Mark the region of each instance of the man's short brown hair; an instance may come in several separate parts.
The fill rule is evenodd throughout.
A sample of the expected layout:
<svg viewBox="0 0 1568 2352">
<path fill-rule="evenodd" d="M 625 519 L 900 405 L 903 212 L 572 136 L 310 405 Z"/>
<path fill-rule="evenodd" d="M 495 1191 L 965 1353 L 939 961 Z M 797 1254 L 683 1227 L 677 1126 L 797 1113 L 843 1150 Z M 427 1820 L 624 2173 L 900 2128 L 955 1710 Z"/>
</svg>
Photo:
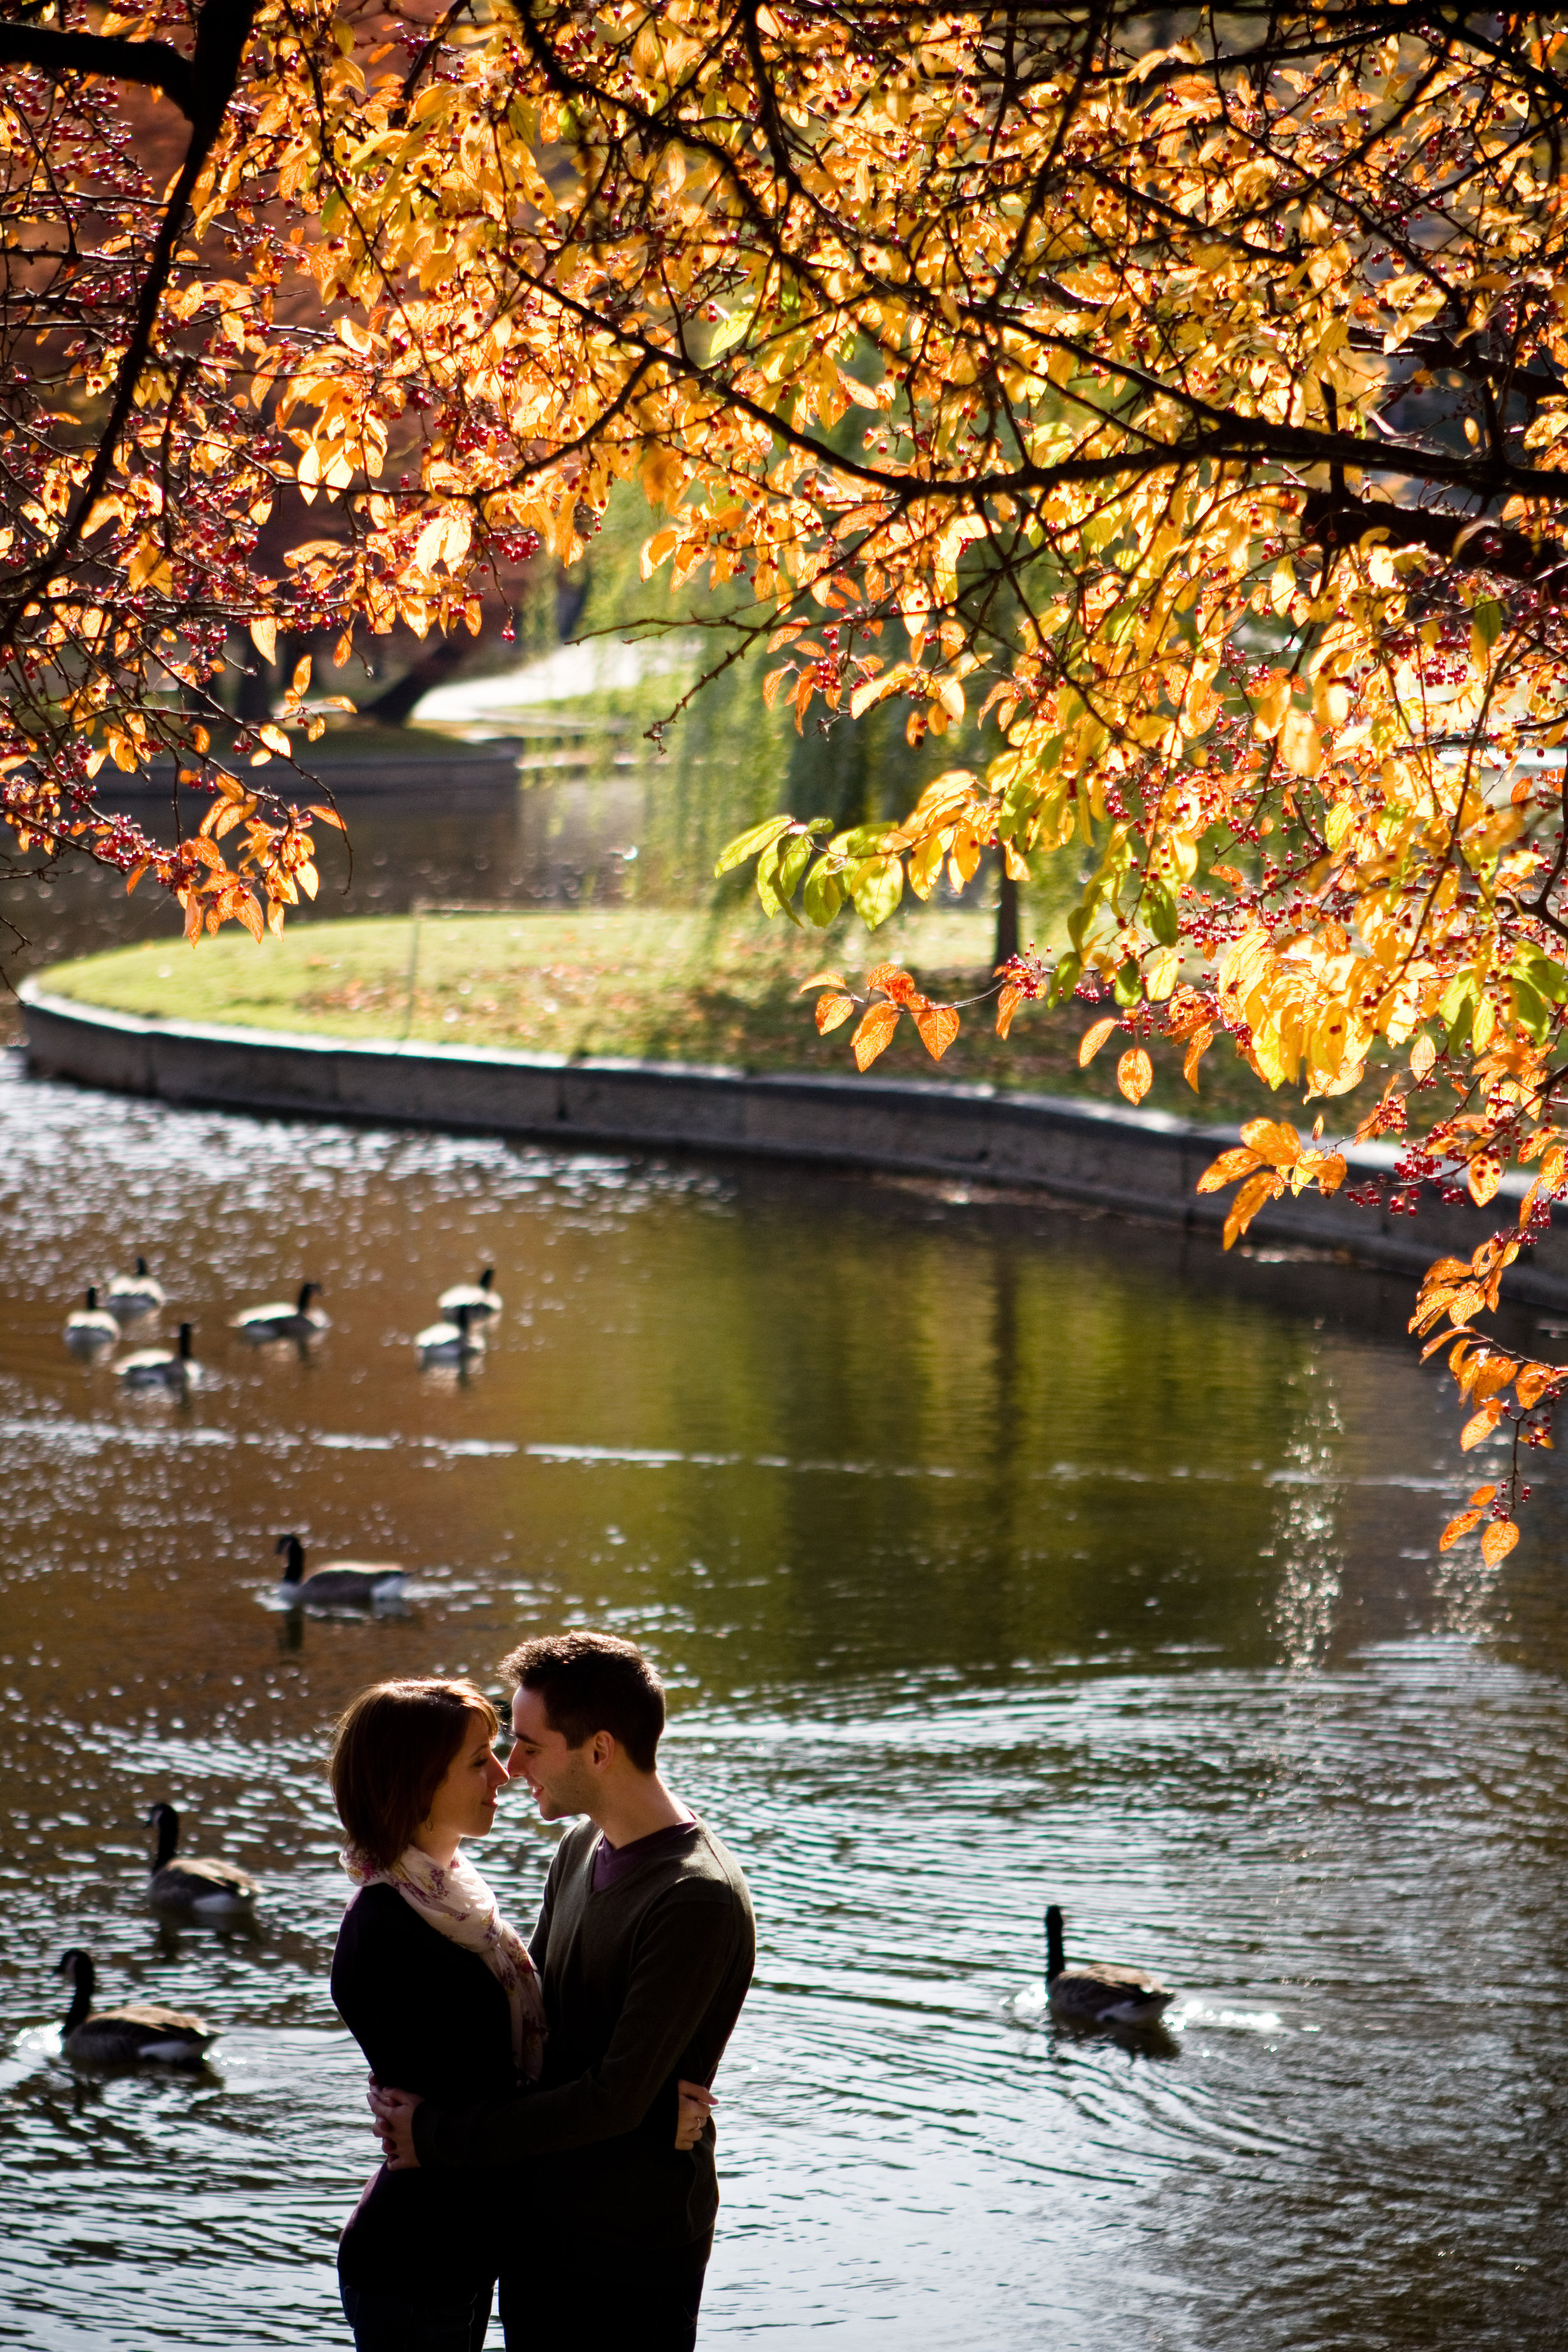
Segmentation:
<svg viewBox="0 0 1568 2352">
<path fill-rule="evenodd" d="M 500 1723 L 492 1703 L 468 1682 L 446 1678 L 427 1677 L 384 1681 L 363 1691 L 349 1706 L 336 1726 L 329 1769 L 331 1787 L 353 1860 L 371 1870 L 388 1870 L 396 1863 L 426 1816 L 436 1792 L 463 1745 L 470 1714 L 481 1717 L 493 1741 Z"/>
<path fill-rule="evenodd" d="M 571 1631 L 522 1643 L 501 1662 L 500 1671 L 521 1687 L 541 1695 L 548 1725 L 575 1748 L 584 1746 L 600 1729 L 611 1733 L 638 1772 L 652 1773 L 666 1717 L 664 1689 L 654 1669 L 633 1643 L 594 1631 Z"/>
</svg>

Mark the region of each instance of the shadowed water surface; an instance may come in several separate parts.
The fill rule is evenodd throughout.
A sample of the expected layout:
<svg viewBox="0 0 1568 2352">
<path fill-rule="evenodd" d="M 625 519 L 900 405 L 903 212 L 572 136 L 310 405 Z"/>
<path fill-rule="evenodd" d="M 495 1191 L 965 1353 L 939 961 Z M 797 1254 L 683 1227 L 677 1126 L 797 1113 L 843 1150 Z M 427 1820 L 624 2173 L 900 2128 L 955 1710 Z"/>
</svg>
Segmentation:
<svg viewBox="0 0 1568 2352">
<path fill-rule="evenodd" d="M 710 2345 L 1344 2352 L 1447 2344 L 1544 2352 L 1561 2343 L 1568 1782 L 1560 1507 L 1548 1490 L 1500 1576 L 1434 1549 L 1461 1475 L 1436 1383 L 1411 1364 L 1401 1288 L 1308 1263 L 1236 1262 L 1145 1230 L 894 1186 L 560 1156 L 499 1144 L 195 1116 L 30 1083 L 0 1079 L 5 1262 L 0 1413 L 7 1538 L 0 1625 L 6 1934 L 0 1953 L 0 2343 L 96 2352 L 336 2343 L 333 2234 L 369 2165 L 357 2055 L 330 2008 L 325 1970 L 345 1890 L 320 1763 L 333 1714 L 376 1675 L 490 1668 L 519 1633 L 587 1619 L 645 1642 L 672 1687 L 668 1774 L 731 1843 L 752 1877 L 762 1930 L 758 1979 L 720 2081 L 725 2207 L 703 2337 Z M 195 1327 L 206 1376 L 189 1404 L 128 1394 L 59 1343 L 66 1306 L 142 1249 Z M 188 2081 L 78 2074 L 60 2062 L 56 1958 L 69 1942 L 95 1951 L 102 1992 L 197 2007 L 224 2032 L 209 2070 Z M 1163 2050 L 1058 2037 L 1039 2023 L 1040 1915 L 1066 1905 L 1071 1948 L 1158 1966 L 1181 1990 Z M 254 1933 L 169 1929 L 145 1911 L 142 1816 L 161 1797 L 187 1812 L 190 1849 L 227 1853 L 268 1882 Z M 318 1551 L 405 1559 L 412 1586 L 402 1615 L 298 1624 L 269 1605 L 276 1533 L 297 1525 Z M 409 1344 L 440 1286 L 494 1263 L 507 1309 L 474 1378 L 419 1374 Z M 225 1315 L 310 1276 L 323 1282 L 333 1325 L 311 1353 L 243 1349 Z M 513 1796 L 481 1858 L 518 1916 L 530 1918 L 553 1839 Z"/>
</svg>

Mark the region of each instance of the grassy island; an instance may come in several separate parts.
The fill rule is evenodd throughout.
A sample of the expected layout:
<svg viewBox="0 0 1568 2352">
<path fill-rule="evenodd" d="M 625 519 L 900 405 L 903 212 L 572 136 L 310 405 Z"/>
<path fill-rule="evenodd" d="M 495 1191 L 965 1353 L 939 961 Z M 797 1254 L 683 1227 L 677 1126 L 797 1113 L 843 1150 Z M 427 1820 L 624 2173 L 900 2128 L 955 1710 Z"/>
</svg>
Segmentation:
<svg viewBox="0 0 1568 2352">
<path fill-rule="evenodd" d="M 857 926 L 828 937 L 763 923 L 752 911 L 711 914 L 626 908 L 585 912 L 511 911 L 301 922 L 258 948 L 236 927 L 192 950 L 180 941 L 155 940 L 55 966 L 41 977 L 50 992 L 112 1010 L 147 1016 L 374 1040 L 400 1039 L 555 1054 L 718 1064 L 754 1071 L 853 1072 L 849 1025 L 819 1039 L 800 982 L 823 968 L 841 971 L 854 986 L 879 961 L 906 963 L 930 995 L 960 1002 L 991 986 L 992 919 L 981 909 L 925 912 L 868 935 Z M 907 1020 L 876 1068 L 882 1076 L 967 1081 L 1117 1100 L 1112 1046 L 1080 1072 L 1077 1043 L 1092 1016 L 1084 1005 L 1023 1008 L 1005 1045 L 995 1037 L 991 1003 L 965 1008 L 962 1032 L 939 1066 L 932 1064 Z M 1277 1103 L 1222 1046 L 1205 1065 L 1201 1097 L 1185 1087 L 1173 1052 L 1157 1052 L 1151 1106 L 1225 1123 Z"/>
</svg>

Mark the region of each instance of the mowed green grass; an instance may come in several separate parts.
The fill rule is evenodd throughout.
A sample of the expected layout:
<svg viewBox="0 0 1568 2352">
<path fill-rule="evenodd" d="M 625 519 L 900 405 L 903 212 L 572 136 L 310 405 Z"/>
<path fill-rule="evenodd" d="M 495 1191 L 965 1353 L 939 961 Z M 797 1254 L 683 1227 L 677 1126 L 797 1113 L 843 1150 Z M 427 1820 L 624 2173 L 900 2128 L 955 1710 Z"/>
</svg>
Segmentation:
<svg viewBox="0 0 1568 2352">
<path fill-rule="evenodd" d="M 379 1040 L 403 1039 L 576 1056 L 613 1056 L 715 1064 L 754 1071 L 852 1071 L 852 1022 L 821 1039 L 801 982 L 824 968 L 839 971 L 855 989 L 877 962 L 901 962 L 931 996 L 959 1002 L 991 989 L 992 919 L 981 909 L 921 911 L 869 934 L 847 925 L 825 939 L 747 912 L 720 916 L 631 908 L 579 913 L 527 911 L 421 919 L 382 917 L 296 926 L 258 946 L 237 927 L 197 945 L 153 941 L 56 966 L 41 977 L 48 990 L 110 1009 L 152 1017 Z M 1078 1041 L 1095 1015 L 1084 1004 L 1022 1007 L 1007 1043 L 995 1038 L 994 1000 L 963 1007 L 961 1033 L 940 1064 L 941 1078 L 1116 1099 L 1114 1040 L 1085 1073 L 1077 1066 Z M 1179 1049 L 1157 1048 L 1152 1106 L 1227 1123 L 1276 1103 L 1222 1045 L 1205 1063 L 1201 1097 L 1181 1081 Z M 907 1016 L 876 1068 L 889 1076 L 933 1077 L 939 1075 Z"/>
</svg>

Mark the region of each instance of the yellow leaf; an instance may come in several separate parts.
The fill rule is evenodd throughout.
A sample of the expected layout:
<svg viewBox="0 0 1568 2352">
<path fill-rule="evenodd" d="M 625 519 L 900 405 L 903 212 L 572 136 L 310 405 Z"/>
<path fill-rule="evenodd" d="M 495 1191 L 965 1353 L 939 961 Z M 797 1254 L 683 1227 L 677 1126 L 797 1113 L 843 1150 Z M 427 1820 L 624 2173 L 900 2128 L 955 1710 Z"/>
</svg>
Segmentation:
<svg viewBox="0 0 1568 2352">
<path fill-rule="evenodd" d="M 256 647 L 268 666 L 274 662 L 276 655 L 277 621 L 268 616 L 253 620 L 249 625 L 249 634 Z"/>
<path fill-rule="evenodd" d="M 815 974 L 803 982 L 797 992 L 803 993 L 816 987 L 830 986 L 842 991 L 847 985 L 843 975 L 837 971 L 826 971 Z"/>
<path fill-rule="evenodd" d="M 1501 1179 L 1501 1170 L 1498 1161 L 1488 1154 L 1482 1152 L 1469 1162 L 1467 1171 L 1467 1183 L 1477 1205 L 1484 1207 L 1492 1200 L 1499 1189 Z"/>
<path fill-rule="evenodd" d="M 849 1017 L 855 1009 L 855 999 L 848 994 L 829 992 L 820 996 L 815 1009 L 816 1024 L 819 1034 L 826 1034 Z"/>
<path fill-rule="evenodd" d="M 1244 1183 L 1232 1203 L 1224 1229 L 1224 1247 L 1228 1250 L 1238 1237 L 1246 1232 L 1256 1215 L 1268 1202 L 1279 1196 L 1285 1189 L 1284 1179 L 1272 1170 L 1263 1170 Z"/>
<path fill-rule="evenodd" d="M 1242 1139 L 1259 1158 L 1279 1168 L 1290 1168 L 1300 1155 L 1300 1141 L 1296 1130 L 1287 1122 L 1258 1118 L 1245 1123 L 1240 1129 Z"/>
<path fill-rule="evenodd" d="M 1124 1097 L 1135 1106 L 1141 1103 L 1152 1085 L 1152 1072 L 1151 1058 L 1142 1047 L 1135 1047 L 1122 1054 L 1117 1067 L 1117 1084 Z"/>
<path fill-rule="evenodd" d="M 1516 1384 L 1516 1392 L 1520 1405 L 1526 1410 L 1531 1409 L 1548 1391 L 1554 1386 L 1559 1376 L 1555 1368 L 1535 1364 L 1527 1366 L 1521 1370 Z"/>
<path fill-rule="evenodd" d="M 1195 1189 L 1199 1193 L 1216 1191 L 1236 1179 L 1256 1170 L 1259 1164 L 1257 1155 L 1250 1150 L 1241 1148 L 1233 1148 L 1221 1154 L 1199 1178 Z"/>
<path fill-rule="evenodd" d="M 1483 1559 L 1489 1568 L 1497 1566 L 1517 1545 L 1520 1536 L 1519 1527 L 1510 1520 L 1489 1524 L 1482 1536 L 1481 1549 Z"/>
<path fill-rule="evenodd" d="M 1324 752 L 1318 729 L 1311 717 L 1292 708 L 1284 717 L 1279 734 L 1280 752 L 1286 765 L 1297 774 L 1308 777 L 1318 775 L 1324 763 Z"/>
<path fill-rule="evenodd" d="M 940 1060 L 959 1032 L 961 1015 L 951 1005 L 932 1005 L 914 1013 L 915 1025 L 932 1060 Z"/>
<path fill-rule="evenodd" d="M 1461 1433 L 1459 1441 L 1461 1451 L 1471 1450 L 1489 1435 L 1500 1418 L 1503 1409 L 1500 1403 L 1494 1400 L 1484 1405 L 1465 1425 Z"/>
<path fill-rule="evenodd" d="M 1008 983 L 1000 992 L 997 1003 L 996 1034 L 1001 1038 L 1006 1038 L 1019 1004 L 1026 1000 L 1023 988 L 1015 983 Z"/>
<path fill-rule="evenodd" d="M 1424 1078 L 1435 1063 L 1436 1053 L 1435 1042 L 1429 1035 L 1424 1034 L 1417 1037 L 1411 1050 L 1409 1065 L 1413 1076 L 1417 1079 Z"/>
<path fill-rule="evenodd" d="M 901 1016 L 901 1007 L 889 1002 L 871 1007 L 861 1021 L 851 1042 L 858 1068 L 863 1073 L 875 1061 L 889 1044 Z"/>
<path fill-rule="evenodd" d="M 1205 1025 L 1194 1033 L 1189 1044 L 1184 1062 L 1183 1076 L 1195 1094 L 1199 1091 L 1197 1072 L 1202 1057 L 1211 1045 L 1215 1033 L 1212 1025 Z"/>
<path fill-rule="evenodd" d="M 1086 1067 L 1119 1025 L 1116 1018 L 1109 1017 L 1097 1022 L 1083 1034 L 1079 1046 L 1078 1059 L 1079 1067 Z"/>
<path fill-rule="evenodd" d="M 264 724 L 258 730 L 259 740 L 276 752 L 287 756 L 291 751 L 290 740 L 282 730 L 273 724 Z"/>
</svg>

